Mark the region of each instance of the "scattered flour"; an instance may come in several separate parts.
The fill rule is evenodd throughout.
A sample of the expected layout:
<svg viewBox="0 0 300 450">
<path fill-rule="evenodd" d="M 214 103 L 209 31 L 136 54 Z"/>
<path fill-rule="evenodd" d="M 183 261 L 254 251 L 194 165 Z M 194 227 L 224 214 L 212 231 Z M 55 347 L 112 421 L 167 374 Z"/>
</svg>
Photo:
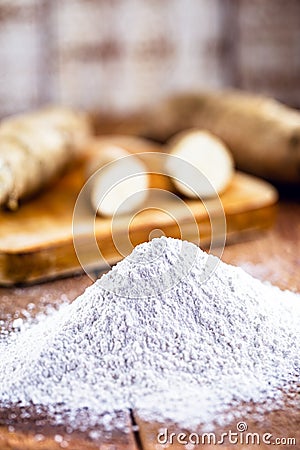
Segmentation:
<svg viewBox="0 0 300 450">
<path fill-rule="evenodd" d="M 109 423 L 109 414 L 116 410 L 135 409 L 145 419 L 162 421 L 169 419 L 183 426 L 192 427 L 199 424 L 210 427 L 215 422 L 226 425 L 230 408 L 252 401 L 259 404 L 261 412 L 281 406 L 283 391 L 300 381 L 300 296 L 260 282 L 238 268 L 217 261 L 192 244 L 169 238 L 160 238 L 136 247 L 131 255 L 118 264 L 71 304 L 60 308 L 52 314 L 12 335 L 0 343 L 0 404 L 43 405 L 53 414 L 68 413 L 72 426 L 76 428 L 79 411 L 88 410 L 90 423 L 96 424 L 100 415 L 105 413 L 103 423 Z M 216 267 L 208 278 L 209 267 Z"/>
</svg>

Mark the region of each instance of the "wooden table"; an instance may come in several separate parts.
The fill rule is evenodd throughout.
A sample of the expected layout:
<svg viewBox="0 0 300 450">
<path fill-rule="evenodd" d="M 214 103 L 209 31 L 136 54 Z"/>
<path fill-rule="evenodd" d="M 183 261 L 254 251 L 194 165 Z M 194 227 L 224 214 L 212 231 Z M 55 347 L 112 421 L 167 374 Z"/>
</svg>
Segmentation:
<svg viewBox="0 0 300 450">
<path fill-rule="evenodd" d="M 300 292 L 300 204 L 296 200 L 286 199 L 279 201 L 278 216 L 275 226 L 270 230 L 249 236 L 241 242 L 232 243 L 224 249 L 223 261 L 240 266 L 253 275 L 263 280 L 268 280 L 284 289 L 289 289 Z M 160 425 L 143 423 L 140 419 L 127 411 L 122 414 L 121 420 L 128 424 L 128 434 L 117 431 L 93 441 L 87 438 L 87 433 L 79 432 L 67 436 L 64 431 L 48 424 L 45 416 L 39 425 L 34 424 L 24 417 L 21 422 L 15 423 L 13 417 L 9 418 L 6 412 L 0 409 L 0 422 L 10 424 L 10 428 L 3 426 L 0 430 L 0 449 L 30 449 L 34 448 L 51 449 L 67 448 L 72 450 L 99 449 L 106 450 L 145 449 L 157 450 L 164 447 L 157 446 L 156 439 L 157 431 Z M 17 317 L 21 317 L 29 304 L 33 305 L 36 312 L 45 310 L 48 304 L 58 304 L 67 299 L 72 302 L 91 282 L 87 276 L 82 275 L 71 278 L 59 280 L 29 287 L 0 288 L 0 319 L 10 322 Z M 300 407 L 298 398 L 298 410 L 289 408 L 269 414 L 265 418 L 264 423 L 249 422 L 257 430 L 265 432 L 270 430 L 278 436 L 295 436 L 299 444 L 292 446 L 282 446 L 282 448 L 300 448 Z M 36 435 L 43 434 L 43 440 L 38 442 Z M 61 438 L 56 436 L 64 436 L 64 444 L 60 443 Z M 181 444 L 171 448 L 185 448 Z M 138 432 L 135 422 L 140 426 Z M 243 448 L 238 445 L 234 448 Z M 265 448 L 262 444 L 259 448 Z M 249 446 L 244 448 L 253 448 Z"/>
</svg>

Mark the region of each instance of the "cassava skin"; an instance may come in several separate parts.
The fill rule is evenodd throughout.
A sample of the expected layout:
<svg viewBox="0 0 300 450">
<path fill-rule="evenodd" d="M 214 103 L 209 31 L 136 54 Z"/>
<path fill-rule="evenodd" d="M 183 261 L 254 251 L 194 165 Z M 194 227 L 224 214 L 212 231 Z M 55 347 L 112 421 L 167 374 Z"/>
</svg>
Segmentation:
<svg viewBox="0 0 300 450">
<path fill-rule="evenodd" d="M 0 205 L 12 209 L 17 209 L 20 200 L 28 197 L 37 192 L 52 181 L 66 169 L 83 151 L 87 138 L 91 135 L 90 125 L 86 115 L 68 109 L 52 107 L 32 113 L 10 117 L 0 123 Z"/>
<path fill-rule="evenodd" d="M 300 183 L 300 113 L 272 99 L 244 93 L 237 91 L 226 91 L 224 92 L 206 92 L 182 95 L 169 99 L 162 103 L 144 120 L 144 124 L 139 125 L 141 135 L 164 141 L 178 132 L 190 128 L 199 128 L 206 129 L 220 138 L 228 147 L 232 153 L 236 164 L 238 168 L 268 179 L 283 182 Z"/>
</svg>

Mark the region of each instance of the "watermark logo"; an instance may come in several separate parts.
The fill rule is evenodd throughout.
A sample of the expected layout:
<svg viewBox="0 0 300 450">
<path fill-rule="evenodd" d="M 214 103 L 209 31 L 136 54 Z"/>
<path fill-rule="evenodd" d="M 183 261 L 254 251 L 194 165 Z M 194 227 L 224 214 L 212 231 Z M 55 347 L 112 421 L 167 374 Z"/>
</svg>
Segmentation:
<svg viewBox="0 0 300 450">
<path fill-rule="evenodd" d="M 213 432 L 206 432 L 201 434 L 194 432 L 189 433 L 180 431 L 176 432 L 171 432 L 166 428 L 160 430 L 157 436 L 157 443 L 164 447 L 172 445 L 182 445 L 191 449 L 196 445 L 236 445 L 251 446 L 256 445 L 293 446 L 297 447 L 296 437 L 276 436 L 269 432 L 261 433 L 250 431 L 246 422 L 241 421 L 236 424 L 236 429 L 217 434 Z"/>
<path fill-rule="evenodd" d="M 110 207 L 110 197 L 119 200 L 112 216 L 109 220 L 109 239 L 112 253 L 119 255 L 119 259 L 128 256 L 132 251 L 136 243 L 132 239 L 131 231 L 133 222 L 138 220 L 138 216 L 147 212 L 149 220 L 147 224 L 148 235 L 145 240 L 150 240 L 164 235 L 174 237 L 174 231 L 168 234 L 168 229 L 177 230 L 176 237 L 189 241 L 191 236 L 193 241 L 196 245 L 201 246 L 201 236 L 195 212 L 191 209 L 190 204 L 184 197 L 180 196 L 172 189 L 153 186 L 144 187 L 143 183 L 136 181 L 137 191 L 133 192 L 127 187 L 134 179 L 139 180 L 146 175 L 150 178 L 154 176 L 162 176 L 170 178 L 167 167 L 170 167 L 170 159 L 176 159 L 176 164 L 180 163 L 182 174 L 177 180 L 195 194 L 195 200 L 200 200 L 209 218 L 210 236 L 207 261 L 203 266 L 201 281 L 205 282 L 215 270 L 224 249 L 226 237 L 226 221 L 222 203 L 217 193 L 211 199 L 202 198 L 199 192 L 199 185 L 206 191 L 213 191 L 214 189 L 209 180 L 194 166 L 182 159 L 165 153 L 147 152 L 133 155 L 125 156 L 109 163 L 97 170 L 86 182 L 77 198 L 73 214 L 73 241 L 78 260 L 86 273 L 94 282 L 96 278 L 95 267 L 107 272 L 111 267 L 111 258 L 106 255 L 107 243 L 101 237 L 101 223 L 104 223 L 91 206 L 91 192 L 96 181 L 104 178 L 109 169 L 113 176 L 109 180 L 107 176 L 105 186 L 97 200 L 99 210 L 103 206 Z M 186 247 L 183 243 L 178 255 L 178 264 L 173 264 L 173 273 L 164 273 L 159 282 L 162 292 L 166 292 L 182 279 L 188 275 L 194 264 L 197 254 L 196 247 L 193 256 L 190 251 L 188 263 L 185 252 Z M 134 264 L 151 264 L 151 260 L 146 261 L 135 252 L 132 257 Z M 162 258 L 165 250 L 162 244 L 159 248 L 160 253 L 155 252 L 155 258 Z M 137 156 L 143 163 L 144 171 L 136 163 Z M 128 205 L 139 205 L 136 209 L 130 209 Z M 154 280 L 149 280 L 150 291 Z M 144 199 L 142 203 L 137 202 L 140 198 Z M 214 248 L 214 256 L 210 253 Z M 112 285 L 109 290 L 115 290 Z M 151 216 L 151 210 L 155 212 Z M 185 263 L 183 268 L 183 259 Z"/>
</svg>

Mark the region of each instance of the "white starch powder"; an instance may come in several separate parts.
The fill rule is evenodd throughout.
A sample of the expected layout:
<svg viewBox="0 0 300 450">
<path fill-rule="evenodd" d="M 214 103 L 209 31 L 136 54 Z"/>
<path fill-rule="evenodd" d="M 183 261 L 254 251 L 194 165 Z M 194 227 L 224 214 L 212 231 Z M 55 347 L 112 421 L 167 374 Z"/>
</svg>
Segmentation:
<svg viewBox="0 0 300 450">
<path fill-rule="evenodd" d="M 220 262 L 209 278 L 207 271 L 216 264 L 215 258 L 206 254 L 193 244 L 169 238 L 160 238 L 136 247 L 132 254 L 117 265 L 70 305 L 62 307 L 51 315 L 7 338 L 0 345 L 0 404 L 44 405 L 52 415 L 67 412 L 74 428 L 80 410 L 87 409 L 90 423 L 86 426 L 97 423 L 101 414 L 130 408 L 138 411 L 143 418 L 151 420 L 171 420 L 183 426 L 192 427 L 199 424 L 210 426 L 215 422 L 223 425 L 229 418 L 227 412 L 233 407 L 249 401 L 258 402 L 261 412 L 281 406 L 283 392 L 299 382 L 300 368 L 300 299 L 298 295 L 264 284 L 248 275 L 243 270 Z"/>
</svg>

